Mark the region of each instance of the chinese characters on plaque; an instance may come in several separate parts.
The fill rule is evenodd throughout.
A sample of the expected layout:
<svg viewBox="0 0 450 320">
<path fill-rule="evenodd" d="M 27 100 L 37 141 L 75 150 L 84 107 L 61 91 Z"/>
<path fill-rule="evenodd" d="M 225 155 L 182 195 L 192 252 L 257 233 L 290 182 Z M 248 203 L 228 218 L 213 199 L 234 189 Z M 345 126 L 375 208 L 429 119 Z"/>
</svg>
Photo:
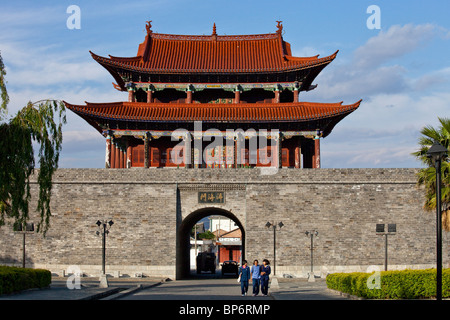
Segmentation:
<svg viewBox="0 0 450 320">
<path fill-rule="evenodd" d="M 223 191 L 215 192 L 211 192 L 201 191 L 199 192 L 198 193 L 198 203 L 224 203 L 225 201 L 225 194 Z"/>
</svg>

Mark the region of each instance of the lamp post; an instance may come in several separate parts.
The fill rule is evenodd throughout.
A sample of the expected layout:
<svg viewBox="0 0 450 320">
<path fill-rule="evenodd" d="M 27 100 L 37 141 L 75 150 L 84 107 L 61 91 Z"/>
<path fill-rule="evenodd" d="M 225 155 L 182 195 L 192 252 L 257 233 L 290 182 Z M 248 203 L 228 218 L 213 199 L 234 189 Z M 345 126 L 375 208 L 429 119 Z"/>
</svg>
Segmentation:
<svg viewBox="0 0 450 320">
<path fill-rule="evenodd" d="M 23 224 L 19 224 L 15 225 L 14 230 L 15 231 L 23 234 L 23 252 L 22 263 L 22 267 L 25 268 L 26 262 L 26 249 L 25 251 L 26 245 L 26 234 L 29 233 L 33 233 L 34 231 L 34 224 L 32 223 L 25 223 L 22 225 Z"/>
<path fill-rule="evenodd" d="M 274 277 L 276 274 L 276 231 L 277 225 L 280 229 L 285 225 L 281 222 L 277 223 L 279 224 L 268 222 L 266 224 L 267 229 L 268 228 L 272 227 L 274 234 L 273 232 L 274 241 L 273 239 L 274 252 L 273 257 L 274 255 Z"/>
<path fill-rule="evenodd" d="M 318 237 L 318 231 L 314 230 L 310 231 L 306 231 L 305 234 L 305 235 L 311 239 L 310 247 L 311 265 L 311 270 L 308 279 L 309 282 L 313 282 L 315 281 L 313 269 L 313 252 L 314 248 L 313 241 L 314 236 Z"/>
<path fill-rule="evenodd" d="M 436 286 L 436 300 L 442 300 L 442 234 L 441 203 L 441 162 L 443 157 L 447 155 L 447 149 L 439 143 L 435 142 L 430 148 L 426 154 L 431 161 L 435 168 L 436 172 L 436 220 L 437 228 L 436 226 L 437 236 L 437 248 L 436 253 L 437 255 L 436 260 L 437 265 Z"/>
<path fill-rule="evenodd" d="M 105 269 L 106 259 L 106 236 L 109 232 L 109 230 L 113 224 L 113 220 L 105 221 L 107 220 L 100 221 L 99 219 L 96 223 L 99 229 L 96 233 L 96 235 L 102 235 L 102 273 L 100 277 L 100 287 L 108 287 L 108 283 L 107 281 Z"/>
<path fill-rule="evenodd" d="M 388 224 L 388 230 L 389 231 L 385 232 L 385 224 L 376 224 L 376 234 L 379 235 L 384 235 L 385 237 L 385 271 L 387 271 L 388 267 L 388 235 L 395 235 L 396 231 L 396 224 Z"/>
</svg>

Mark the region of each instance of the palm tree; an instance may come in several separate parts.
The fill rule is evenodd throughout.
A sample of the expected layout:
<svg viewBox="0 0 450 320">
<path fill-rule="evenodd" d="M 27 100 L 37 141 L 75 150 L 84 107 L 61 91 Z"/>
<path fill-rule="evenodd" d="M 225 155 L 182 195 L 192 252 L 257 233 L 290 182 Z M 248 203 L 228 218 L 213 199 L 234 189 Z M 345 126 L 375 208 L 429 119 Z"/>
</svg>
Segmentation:
<svg viewBox="0 0 450 320">
<path fill-rule="evenodd" d="M 441 125 L 437 128 L 430 126 L 424 127 L 421 131 L 422 136 L 419 139 L 420 150 L 411 154 L 414 156 L 427 166 L 418 172 L 418 186 L 425 186 L 425 202 L 423 207 L 427 211 L 431 211 L 436 209 L 436 183 L 435 179 L 436 175 L 436 171 L 434 166 L 426 154 L 427 152 L 434 142 L 438 142 L 446 148 L 450 152 L 450 118 L 438 118 Z M 442 182 L 441 191 L 441 202 L 443 207 L 442 216 L 442 221 L 443 229 L 450 232 L 450 165 L 448 156 L 443 159 L 441 167 Z"/>
</svg>

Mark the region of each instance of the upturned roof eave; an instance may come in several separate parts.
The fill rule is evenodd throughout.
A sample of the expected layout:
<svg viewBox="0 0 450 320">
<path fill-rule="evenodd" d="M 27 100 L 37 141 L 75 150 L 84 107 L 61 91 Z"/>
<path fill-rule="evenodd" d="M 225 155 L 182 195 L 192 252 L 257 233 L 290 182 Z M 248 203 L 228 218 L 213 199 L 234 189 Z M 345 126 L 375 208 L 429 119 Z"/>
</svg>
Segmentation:
<svg viewBox="0 0 450 320">
<path fill-rule="evenodd" d="M 123 69 L 129 71 L 146 74 L 156 74 L 160 75 L 167 74 L 184 74 L 188 75 L 205 74 L 221 74 L 225 75 L 230 74 L 275 74 L 298 71 L 326 66 L 334 60 L 335 54 L 316 60 L 307 61 L 294 65 L 287 65 L 281 68 L 261 68 L 245 69 L 241 68 L 237 69 L 188 69 L 178 68 L 174 69 L 158 68 L 149 68 L 138 66 L 133 66 L 125 62 L 97 55 L 91 52 L 92 55 L 96 61 L 111 72 L 108 67 L 112 69 L 117 74 L 116 68 Z M 135 57 L 130 57 L 130 59 L 138 59 L 142 57 L 137 56 Z M 115 78 L 120 76 L 112 74 Z"/>
<path fill-rule="evenodd" d="M 75 105 L 64 102 L 68 109 L 81 116 L 87 121 L 89 120 L 95 122 L 95 119 L 144 123 L 148 122 L 161 123 L 192 123 L 196 121 L 202 121 L 206 123 L 295 123 L 314 121 L 324 119 L 331 119 L 343 116 L 344 117 L 356 110 L 359 106 L 362 100 L 350 105 L 342 105 L 342 103 L 332 104 L 321 104 L 325 107 L 332 110 L 318 110 L 298 116 L 288 115 L 282 112 L 283 108 L 309 108 L 314 107 L 320 109 L 320 103 L 286 103 L 279 106 L 272 104 L 268 106 L 271 110 L 271 115 L 265 115 L 257 112 L 264 108 L 264 104 L 260 104 L 252 106 L 254 104 L 224 104 L 208 105 L 209 110 L 200 115 L 196 116 L 187 117 L 182 114 L 176 116 L 177 111 L 179 112 L 186 108 L 205 108 L 205 105 L 189 104 L 179 104 L 175 105 L 159 104 L 131 103 L 124 102 L 112 103 L 87 103 L 87 105 Z M 175 116 L 139 117 L 132 114 L 132 108 L 146 108 L 144 107 L 164 109 L 174 109 Z M 229 111 L 229 108 L 243 108 L 252 109 L 258 113 L 256 116 L 238 115 Z M 223 115 L 213 116 L 207 112 L 215 108 Z M 122 113 L 118 113 L 108 112 L 111 108 L 120 109 Z"/>
</svg>

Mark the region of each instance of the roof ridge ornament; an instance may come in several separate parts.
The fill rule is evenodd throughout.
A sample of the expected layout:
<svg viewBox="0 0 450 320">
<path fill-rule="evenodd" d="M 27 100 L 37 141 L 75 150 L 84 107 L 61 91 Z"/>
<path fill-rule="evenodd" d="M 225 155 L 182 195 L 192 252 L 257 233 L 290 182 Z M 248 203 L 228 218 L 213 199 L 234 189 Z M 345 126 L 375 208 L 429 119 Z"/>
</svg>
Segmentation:
<svg viewBox="0 0 450 320">
<path fill-rule="evenodd" d="M 280 35 L 282 34 L 283 27 L 282 22 L 283 21 L 276 21 L 277 23 L 277 29 L 276 33 Z"/>
<path fill-rule="evenodd" d="M 216 30 L 216 25 L 214 21 L 213 27 L 213 31 L 212 35 L 217 35 Z"/>
<path fill-rule="evenodd" d="M 151 28 L 152 26 L 151 24 L 152 20 L 146 21 L 146 24 L 147 22 L 146 27 L 147 35 L 150 35 L 152 32 Z"/>
</svg>

